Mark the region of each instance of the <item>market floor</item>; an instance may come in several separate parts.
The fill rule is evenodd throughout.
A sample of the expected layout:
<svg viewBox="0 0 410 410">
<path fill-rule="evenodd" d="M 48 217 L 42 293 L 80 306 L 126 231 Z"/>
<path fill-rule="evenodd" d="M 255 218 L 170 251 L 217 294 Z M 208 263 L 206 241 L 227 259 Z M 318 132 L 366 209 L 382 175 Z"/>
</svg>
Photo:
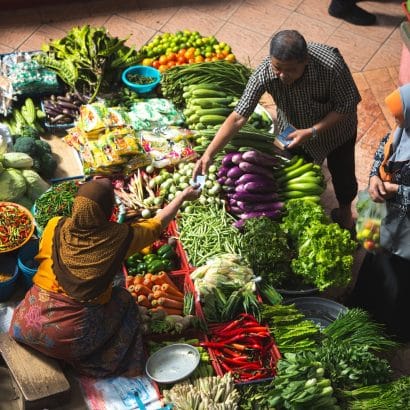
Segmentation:
<svg viewBox="0 0 410 410">
<path fill-rule="evenodd" d="M 380 140 L 393 125 L 394 121 L 384 105 L 384 98 L 399 85 L 400 65 L 403 49 L 399 26 L 405 18 L 400 0 L 387 0 L 361 1 L 360 6 L 377 16 L 377 24 L 370 27 L 355 26 L 330 16 L 327 11 L 329 0 L 179 0 L 123 0 L 119 3 L 108 0 L 75 2 L 65 0 L 53 5 L 36 6 L 32 8 L 16 8 L 14 3 L 3 4 L 0 13 L 0 53 L 38 50 L 45 41 L 61 37 L 74 26 L 86 24 L 105 26 L 112 35 L 123 37 L 131 35 L 127 43 L 139 48 L 157 33 L 174 32 L 182 29 L 197 30 L 203 35 L 215 35 L 218 40 L 230 44 L 239 61 L 256 66 L 267 53 L 270 37 L 276 31 L 283 29 L 297 29 L 310 41 L 322 42 L 339 48 L 351 70 L 362 97 L 359 107 L 359 122 L 356 154 L 359 189 L 366 187 L 374 153 Z M 77 175 L 81 170 L 75 157 L 66 154 L 64 145 L 59 138 L 52 138 L 60 158 L 58 176 Z M 410 348 L 401 350 L 392 360 L 398 373 L 410 375 Z M 329 210 L 336 205 L 331 183 L 329 187 L 324 196 L 324 207 Z M 262 103 L 274 115 L 275 109 L 269 98 L 263 98 Z M 358 253 L 356 266 L 360 266 L 360 253 Z"/>
</svg>

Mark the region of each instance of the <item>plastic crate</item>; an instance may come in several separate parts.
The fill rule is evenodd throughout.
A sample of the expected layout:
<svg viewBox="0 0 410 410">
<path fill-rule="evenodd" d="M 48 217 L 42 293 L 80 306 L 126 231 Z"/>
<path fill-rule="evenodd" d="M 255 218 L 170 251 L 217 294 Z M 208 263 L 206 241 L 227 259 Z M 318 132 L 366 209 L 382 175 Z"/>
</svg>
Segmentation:
<svg viewBox="0 0 410 410">
<path fill-rule="evenodd" d="M 177 240 L 181 249 L 180 251 L 181 253 L 181 258 L 183 258 L 184 263 L 184 267 L 191 270 L 195 268 L 192 264 L 189 263 L 189 260 L 188 255 L 184 248 L 182 243 L 179 238 L 179 232 L 177 223 L 174 219 L 174 221 L 172 221 L 170 225 L 173 230 L 173 234 Z"/>
</svg>

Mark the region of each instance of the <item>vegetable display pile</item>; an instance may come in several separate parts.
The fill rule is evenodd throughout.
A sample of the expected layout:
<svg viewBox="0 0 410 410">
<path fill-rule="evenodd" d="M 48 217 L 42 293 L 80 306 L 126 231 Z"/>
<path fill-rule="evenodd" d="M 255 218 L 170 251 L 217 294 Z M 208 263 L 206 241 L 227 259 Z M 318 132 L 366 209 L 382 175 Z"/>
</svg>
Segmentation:
<svg viewBox="0 0 410 410">
<path fill-rule="evenodd" d="M 64 38 L 50 41 L 42 47 L 43 53 L 38 55 L 36 59 L 40 65 L 56 72 L 59 77 L 72 89 L 89 96 L 88 102 L 92 102 L 100 92 L 107 92 L 120 77 L 121 69 L 132 65 L 138 60 L 136 50 L 125 45 L 126 40 L 110 36 L 105 28 L 96 28 L 85 25 L 81 27 L 73 27 Z"/>
<path fill-rule="evenodd" d="M 236 382 L 247 382 L 261 379 L 272 378 L 275 374 L 276 365 L 280 355 L 267 327 L 261 325 L 252 315 L 246 314 L 241 314 L 237 319 L 231 322 L 212 325 L 210 328 L 210 342 L 202 342 L 201 346 L 207 347 L 215 351 L 215 357 L 223 372 L 232 374 Z"/>
<path fill-rule="evenodd" d="M 190 207 L 189 212 L 184 211 L 180 213 L 178 221 L 178 227 L 180 234 L 180 239 L 187 254 L 189 262 L 192 266 L 198 267 L 205 263 L 209 258 L 224 252 L 241 255 L 241 238 L 237 229 L 231 225 L 235 220 L 221 207 L 215 204 L 204 205 L 200 204 L 194 204 Z"/>
<path fill-rule="evenodd" d="M 24 208 L 16 204 L 0 202 L 0 252 L 6 252 L 15 249 L 30 237 L 33 232 L 33 221 L 28 211 Z"/>
<path fill-rule="evenodd" d="M 35 208 L 34 216 L 35 218 L 37 228 L 42 231 L 50 219 L 56 216 L 70 216 L 75 195 L 78 190 L 78 185 L 73 181 L 65 181 L 61 183 L 54 185 L 36 200 L 34 204 Z"/>
</svg>

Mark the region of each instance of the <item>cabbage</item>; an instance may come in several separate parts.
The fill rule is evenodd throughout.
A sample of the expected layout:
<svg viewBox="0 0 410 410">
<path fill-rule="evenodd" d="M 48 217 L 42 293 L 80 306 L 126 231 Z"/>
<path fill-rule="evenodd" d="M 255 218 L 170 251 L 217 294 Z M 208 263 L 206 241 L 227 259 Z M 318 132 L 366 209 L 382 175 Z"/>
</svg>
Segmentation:
<svg viewBox="0 0 410 410">
<path fill-rule="evenodd" d="M 18 199 L 25 194 L 26 188 L 26 182 L 20 171 L 12 168 L 8 168 L 3 171 L 0 175 L 0 201 L 8 201 L 13 202 Z"/>
<path fill-rule="evenodd" d="M 27 183 L 27 194 L 26 192 L 27 197 L 34 201 L 44 193 L 51 186 L 47 182 L 42 179 L 38 173 L 33 170 L 29 170 L 25 169 L 27 170 L 22 170 L 22 175 Z"/>
</svg>

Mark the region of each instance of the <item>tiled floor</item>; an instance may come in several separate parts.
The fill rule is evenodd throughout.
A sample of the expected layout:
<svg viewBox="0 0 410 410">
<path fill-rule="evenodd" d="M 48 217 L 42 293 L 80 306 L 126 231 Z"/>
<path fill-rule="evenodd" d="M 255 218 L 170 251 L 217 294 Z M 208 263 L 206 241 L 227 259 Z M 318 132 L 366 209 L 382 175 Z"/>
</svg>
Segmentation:
<svg viewBox="0 0 410 410">
<path fill-rule="evenodd" d="M 371 27 L 354 26 L 327 14 L 328 0 L 179 0 L 124 0 L 120 2 L 95 0 L 84 2 L 72 2 L 64 1 L 58 5 L 38 6 L 34 8 L 0 11 L 0 54 L 16 50 L 36 50 L 49 39 L 62 37 L 73 25 L 89 24 L 106 27 L 111 34 L 122 37 L 131 35 L 128 43 L 139 47 L 148 41 L 158 32 L 174 32 L 180 29 L 198 30 L 202 35 L 214 35 L 220 40 L 230 44 L 239 60 L 255 66 L 267 54 L 270 37 L 275 31 L 286 28 L 296 29 L 303 33 L 307 40 L 321 42 L 336 46 L 340 49 L 352 72 L 362 95 L 363 100 L 359 107 L 359 127 L 357 147 L 357 172 L 360 188 L 366 185 L 373 154 L 378 142 L 393 124 L 391 116 L 387 113 L 383 103 L 384 97 L 397 86 L 402 45 L 399 29 L 400 23 L 405 19 L 400 0 L 372 1 L 361 1 L 360 6 L 377 15 L 377 24 Z M 270 99 L 266 98 L 263 102 L 268 109 L 274 112 Z"/>
<path fill-rule="evenodd" d="M 220 40 L 230 44 L 238 59 L 255 67 L 267 53 L 271 35 L 281 29 L 297 29 L 310 41 L 323 42 L 339 48 L 351 70 L 362 96 L 362 101 L 359 107 L 359 125 L 356 155 L 357 159 L 357 173 L 360 189 L 366 186 L 374 152 L 380 140 L 394 124 L 384 105 L 384 98 L 398 86 L 399 70 L 402 47 L 399 25 L 405 19 L 400 0 L 385 0 L 361 1 L 360 6 L 377 15 L 377 25 L 370 27 L 355 26 L 327 15 L 328 0 L 124 0 L 115 2 L 107 0 L 77 2 L 64 0 L 60 4 L 13 10 L 11 5 L 0 11 L 0 54 L 22 49 L 26 51 L 40 49 L 42 44 L 52 38 L 61 38 L 72 26 L 87 24 L 106 27 L 112 35 L 123 37 L 131 35 L 128 44 L 138 48 L 151 39 L 155 34 L 163 32 L 174 32 L 181 29 L 197 30 L 203 35 L 214 35 Z M 329 209 L 332 205 L 333 195 L 330 187 L 324 197 Z M 275 109 L 268 97 L 261 101 L 273 114 Z M 398 362 L 409 362 L 408 357 L 398 356 Z"/>
</svg>

